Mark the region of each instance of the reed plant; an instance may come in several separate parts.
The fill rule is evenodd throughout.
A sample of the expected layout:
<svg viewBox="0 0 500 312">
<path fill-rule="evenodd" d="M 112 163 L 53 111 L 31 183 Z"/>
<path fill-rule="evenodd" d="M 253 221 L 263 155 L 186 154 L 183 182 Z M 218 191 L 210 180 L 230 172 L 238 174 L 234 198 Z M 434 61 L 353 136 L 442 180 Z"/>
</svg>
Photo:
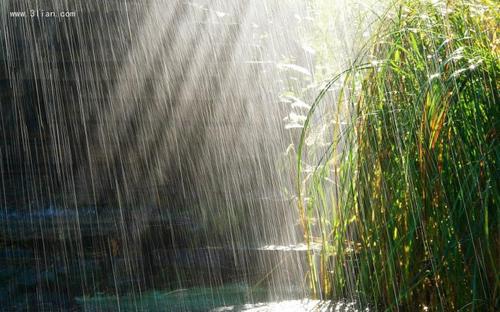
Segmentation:
<svg viewBox="0 0 500 312">
<path fill-rule="evenodd" d="M 402 0 L 395 3 L 377 23 L 378 29 L 351 67 L 328 82 L 313 104 L 304 126 L 298 148 L 297 185 L 299 208 L 306 240 L 311 248 L 308 257 L 311 272 L 309 279 L 313 295 L 324 298 L 351 298 L 365 303 L 377 310 L 493 311 L 499 307 L 500 203 L 499 87 L 499 42 L 498 31 L 500 6 L 498 2 L 485 0 L 432 1 L 418 0 Z M 330 145 L 320 149 L 308 145 L 307 141 L 317 128 L 328 126 Z M 334 100 L 324 101 L 328 92 L 334 92 Z M 313 253 L 313 244 L 320 245 L 319 251 Z"/>
</svg>

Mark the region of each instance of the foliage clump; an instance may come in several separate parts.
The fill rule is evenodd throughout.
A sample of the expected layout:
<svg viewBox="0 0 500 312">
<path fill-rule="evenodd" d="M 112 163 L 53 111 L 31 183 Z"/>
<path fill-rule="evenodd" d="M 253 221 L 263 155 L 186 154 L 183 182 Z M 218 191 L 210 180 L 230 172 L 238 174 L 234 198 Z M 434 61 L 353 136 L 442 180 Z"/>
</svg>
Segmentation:
<svg viewBox="0 0 500 312">
<path fill-rule="evenodd" d="M 313 292 L 324 297 L 354 296 L 360 300 L 378 308 L 391 309 L 401 308 L 411 310 L 429 307 L 433 310 L 494 310 L 499 304 L 499 270 L 500 240 L 499 236 L 500 182 L 499 177 L 500 147 L 498 133 L 500 112 L 498 71 L 500 66 L 498 29 L 500 6 L 494 1 L 403 1 L 393 5 L 386 15 L 380 18 L 380 29 L 352 67 L 328 84 L 327 88 L 342 80 L 342 87 L 337 91 L 336 104 L 322 102 L 326 89 L 317 98 L 306 121 L 299 148 L 298 177 L 299 206 L 307 240 L 310 244 L 316 241 L 323 246 L 316 262 L 310 253 L 311 285 Z M 337 120 L 329 127 L 334 136 L 330 146 L 322 155 L 311 156 L 305 143 L 311 129 L 323 126 L 313 123 L 314 109 L 324 105 L 335 106 Z M 305 178 L 304 165 L 309 156 L 320 160 L 313 173 Z"/>
</svg>

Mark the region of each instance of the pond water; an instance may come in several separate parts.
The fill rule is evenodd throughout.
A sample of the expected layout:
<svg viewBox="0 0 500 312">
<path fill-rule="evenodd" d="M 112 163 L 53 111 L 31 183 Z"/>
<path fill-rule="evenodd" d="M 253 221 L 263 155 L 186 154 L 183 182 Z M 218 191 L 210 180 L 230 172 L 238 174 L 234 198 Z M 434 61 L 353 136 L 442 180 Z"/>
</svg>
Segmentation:
<svg viewBox="0 0 500 312">
<path fill-rule="evenodd" d="M 84 259 L 77 261 L 61 258 L 53 248 L 47 245 L 47 249 L 53 256 L 40 257 L 37 250 L 26 246 L 3 246 L 0 255 L 0 301 L 2 305 L 1 311 L 202 311 L 360 311 L 354 303 L 321 301 L 306 299 L 302 285 L 289 285 L 285 287 L 272 289 L 274 282 L 271 272 L 249 272 L 247 267 L 245 273 L 229 264 L 211 275 L 206 271 L 217 270 L 217 264 L 206 262 L 202 259 L 228 256 L 224 249 L 176 250 L 167 250 L 162 253 L 168 260 L 163 261 L 164 269 L 156 268 L 155 276 L 149 276 L 150 283 L 142 283 L 123 272 L 126 261 L 118 255 L 111 259 L 111 264 L 106 264 L 102 256 L 86 254 Z M 285 254 L 294 250 L 302 250 L 301 246 L 276 246 L 272 249 L 268 247 L 245 251 L 247 255 L 255 258 L 257 253 L 281 250 L 277 253 L 268 255 L 259 254 L 278 265 L 291 256 L 302 256 L 302 254 Z"/>
<path fill-rule="evenodd" d="M 199 288 L 181 289 L 169 292 L 155 292 L 147 293 L 139 298 L 124 297 L 119 299 L 115 297 L 98 296 L 86 299 L 82 298 L 77 299 L 78 305 L 85 311 L 113 311 L 118 305 L 122 311 L 207 311 L 221 312 L 222 311 L 267 311 L 271 312 L 286 311 L 333 311 L 334 307 L 328 302 L 324 302 L 316 300 L 284 300 L 273 302 L 265 302 L 266 290 L 262 289 L 251 289 L 248 285 L 238 284 L 225 286 L 221 288 Z M 341 307 L 342 303 L 337 306 Z M 346 303 L 345 307 L 349 307 Z"/>
<path fill-rule="evenodd" d="M 0 220 L 2 243 L 0 247 L 0 300 L 3 311 L 214 311 L 358 311 L 355 303 L 309 300 L 303 279 L 294 277 L 306 275 L 301 270 L 304 266 L 306 246 L 302 244 L 286 245 L 273 244 L 253 247 L 207 246 L 194 248 L 180 241 L 174 246 L 164 244 L 169 232 L 189 228 L 193 238 L 200 229 L 184 218 L 179 218 L 177 222 L 161 223 L 158 217 L 154 226 L 157 238 L 145 237 L 155 241 L 154 248 L 148 240 L 146 245 L 131 245 L 140 251 L 136 253 L 125 253 L 128 247 L 112 229 L 104 214 L 98 212 L 93 208 L 81 209 L 79 218 L 75 219 L 75 214 L 57 207 L 49 207 L 32 213 L 18 209 L 0 212 Z M 72 230 L 77 219 L 80 223 L 79 239 L 75 243 Z M 91 224 L 108 227 L 104 232 L 89 230 Z M 96 220 L 99 215 L 101 224 Z"/>
</svg>

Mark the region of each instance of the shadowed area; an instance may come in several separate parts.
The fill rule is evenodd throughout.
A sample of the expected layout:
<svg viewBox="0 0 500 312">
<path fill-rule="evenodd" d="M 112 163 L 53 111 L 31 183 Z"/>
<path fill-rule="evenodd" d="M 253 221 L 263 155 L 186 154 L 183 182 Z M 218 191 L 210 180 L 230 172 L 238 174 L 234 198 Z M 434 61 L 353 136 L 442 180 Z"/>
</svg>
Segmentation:
<svg viewBox="0 0 500 312">
<path fill-rule="evenodd" d="M 304 292 L 301 279 L 303 264 L 301 251 L 290 251 L 284 258 L 281 251 L 257 248 L 269 244 L 296 244 L 301 236 L 292 197 L 286 194 L 292 189 L 290 159 L 283 153 L 298 133 L 284 129 L 285 106 L 277 100 L 282 89 L 276 78 L 283 74 L 276 65 L 284 55 L 293 52 L 302 56 L 302 65 L 307 67 L 306 52 L 293 40 L 297 30 L 286 21 L 305 7 L 292 1 L 285 4 L 279 1 L 135 1 L 125 0 L 95 1 L 27 1 L 6 1 L 1 4 L 0 123 L 1 212 L 0 216 L 5 284 L 0 293 L 1 301 L 13 307 L 24 297 L 33 309 L 66 309 L 77 305 L 73 298 L 103 293 L 117 295 L 129 294 L 134 300 L 150 289 L 174 289 L 197 286 L 216 287 L 228 282 L 257 283 L 258 287 L 273 284 L 273 292 L 265 291 L 259 298 Z M 9 12 L 25 12 L 29 15 L 63 11 L 76 13 L 74 17 L 11 17 Z"/>
</svg>

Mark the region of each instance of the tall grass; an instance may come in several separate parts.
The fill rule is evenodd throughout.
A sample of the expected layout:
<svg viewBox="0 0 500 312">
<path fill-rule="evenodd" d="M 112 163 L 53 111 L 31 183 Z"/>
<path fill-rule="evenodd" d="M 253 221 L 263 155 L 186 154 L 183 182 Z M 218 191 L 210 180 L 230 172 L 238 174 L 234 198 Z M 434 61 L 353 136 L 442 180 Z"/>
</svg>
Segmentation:
<svg viewBox="0 0 500 312">
<path fill-rule="evenodd" d="M 380 29 L 352 67 L 329 82 L 314 102 L 303 130 L 298 151 L 298 178 L 299 208 L 308 244 L 320 243 L 320 254 L 309 253 L 311 288 L 317 296 L 335 298 L 348 296 L 382 310 L 410 310 L 427 309 L 441 311 L 469 310 L 492 311 L 499 307 L 500 203 L 500 148 L 498 133 L 500 112 L 498 71 L 500 66 L 498 29 L 500 6 L 497 2 L 484 0 L 446 1 L 403 0 L 398 2 L 380 22 Z M 327 124 L 331 134 L 331 145 L 320 153 L 305 143 L 313 130 Z M 339 82 L 341 86 L 336 90 L 336 103 L 324 102 L 325 94 Z M 317 118 L 318 107 L 335 112 L 327 118 Z M 313 170 L 305 171 L 305 163 L 316 163 Z"/>
</svg>

